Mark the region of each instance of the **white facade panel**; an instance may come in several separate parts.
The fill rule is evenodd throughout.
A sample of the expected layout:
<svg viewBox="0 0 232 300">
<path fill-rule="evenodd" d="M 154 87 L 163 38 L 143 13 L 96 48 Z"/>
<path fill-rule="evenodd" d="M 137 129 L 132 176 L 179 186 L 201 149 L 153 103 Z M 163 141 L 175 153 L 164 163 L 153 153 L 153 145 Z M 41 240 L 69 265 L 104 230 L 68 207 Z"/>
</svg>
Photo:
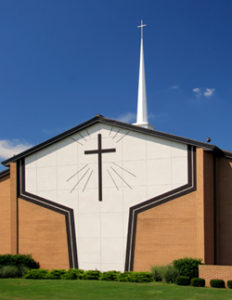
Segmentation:
<svg viewBox="0 0 232 300">
<path fill-rule="evenodd" d="M 84 269 L 115 270 L 124 271 L 129 213 L 130 207 L 188 183 L 188 153 L 186 145 L 169 141 L 139 133 L 99 124 L 88 128 L 48 147 L 26 158 L 25 167 L 26 191 L 49 200 L 72 208 L 74 212 L 78 259 L 79 267 Z M 99 157 L 97 153 L 85 153 L 85 151 L 98 151 L 99 134 L 101 134 L 102 152 L 102 201 L 99 201 Z M 104 152 L 107 148 L 109 152 Z"/>
</svg>

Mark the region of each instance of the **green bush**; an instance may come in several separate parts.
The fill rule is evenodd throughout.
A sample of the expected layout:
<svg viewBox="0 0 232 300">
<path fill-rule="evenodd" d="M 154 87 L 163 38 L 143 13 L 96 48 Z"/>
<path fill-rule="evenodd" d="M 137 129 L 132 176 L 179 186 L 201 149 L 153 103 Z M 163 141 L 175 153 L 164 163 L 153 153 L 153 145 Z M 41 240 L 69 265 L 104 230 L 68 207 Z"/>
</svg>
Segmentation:
<svg viewBox="0 0 232 300">
<path fill-rule="evenodd" d="M 163 280 L 162 273 L 160 270 L 160 268 L 164 267 L 162 266 L 152 266 L 152 272 L 154 280 L 158 282 Z"/>
<path fill-rule="evenodd" d="M 47 279 L 62 279 L 66 272 L 66 270 L 62 269 L 56 269 L 49 271 L 47 277 Z"/>
<path fill-rule="evenodd" d="M 18 267 L 13 265 L 8 265 L 10 266 L 3 266 L 0 270 L 0 278 L 12 278 L 21 277 L 21 273 Z"/>
<path fill-rule="evenodd" d="M 22 265 L 30 269 L 37 269 L 40 267 L 38 262 L 37 262 L 29 255 L 18 254 L 16 255 L 7 254 L 5 255 L 0 255 L 0 267 L 5 266 L 13 265 L 16 266 L 20 266 Z"/>
<path fill-rule="evenodd" d="M 205 287 L 205 279 L 201 278 L 192 278 L 191 281 L 191 285 L 195 287 Z"/>
<path fill-rule="evenodd" d="M 176 280 L 176 278 L 179 274 L 177 270 L 173 265 L 169 265 L 161 266 L 157 265 L 152 267 L 152 271 L 153 277 L 155 281 L 164 281 L 168 283 L 174 283 Z"/>
<path fill-rule="evenodd" d="M 83 278 L 83 279 L 88 280 L 99 280 L 101 276 L 101 272 L 97 270 L 89 270 L 85 272 L 84 271 Z"/>
<path fill-rule="evenodd" d="M 23 265 L 19 265 L 21 266 L 17 266 L 17 267 L 19 271 L 19 277 L 23 277 L 30 269 L 27 267 Z"/>
<path fill-rule="evenodd" d="M 77 278 L 78 279 L 82 279 L 85 273 L 85 271 L 81 269 L 75 269 L 76 274 Z"/>
<path fill-rule="evenodd" d="M 63 275 L 63 279 L 72 280 L 78 279 L 82 279 L 84 275 L 85 271 L 84 273 L 84 270 L 78 269 L 70 269 Z"/>
<path fill-rule="evenodd" d="M 187 276 L 183 276 L 179 275 L 181 276 L 177 276 L 176 280 L 176 284 L 178 285 L 182 285 L 185 286 L 190 285 L 190 278 Z"/>
<path fill-rule="evenodd" d="M 76 269 L 70 269 L 63 275 L 63 279 L 70 280 L 76 280 L 77 278 Z"/>
<path fill-rule="evenodd" d="M 129 271 L 119 274 L 118 279 L 118 281 L 125 282 L 135 282 L 139 283 L 146 282 L 152 282 L 154 280 L 153 275 L 151 272 L 136 272 Z"/>
<path fill-rule="evenodd" d="M 232 289 L 232 280 L 228 280 L 227 283 L 227 287 L 230 289 Z"/>
<path fill-rule="evenodd" d="M 28 271 L 29 269 L 27 267 L 19 265 L 20 266 L 10 265 L 8 266 L 4 266 L 0 268 L 0 278 L 12 278 L 21 277 L 25 275 Z"/>
<path fill-rule="evenodd" d="M 132 275 L 130 274 L 134 273 L 130 271 L 126 271 L 126 272 L 119 274 L 118 280 L 122 282 L 127 282 L 132 281 L 130 279 Z"/>
<path fill-rule="evenodd" d="M 129 276 L 129 281 L 132 282 L 142 283 L 143 282 L 152 282 L 153 280 L 153 274 L 150 272 L 131 272 Z"/>
<path fill-rule="evenodd" d="M 175 283 L 176 281 L 176 279 L 179 274 L 177 270 L 174 266 L 170 265 L 168 266 L 167 267 L 167 268 L 164 274 L 164 279 L 166 283 Z"/>
<path fill-rule="evenodd" d="M 170 265 L 155 265 L 157 266 L 153 266 L 152 269 L 153 276 L 155 281 L 165 281 L 165 275 L 169 266 Z"/>
<path fill-rule="evenodd" d="M 117 281 L 121 273 L 116 271 L 106 271 L 108 272 L 103 272 L 102 275 L 101 279 L 103 280 L 110 281 Z"/>
<path fill-rule="evenodd" d="M 216 288 L 225 288 L 225 284 L 224 280 L 218 279 L 214 279 L 210 280 L 210 286 Z"/>
<path fill-rule="evenodd" d="M 48 277 L 49 271 L 44 269 L 32 269 L 30 270 L 25 274 L 24 278 L 27 279 L 47 279 Z"/>
<path fill-rule="evenodd" d="M 202 262 L 202 260 L 201 259 L 197 259 L 189 258 L 185 257 L 187 258 L 178 259 L 173 261 L 173 264 L 174 266 L 177 270 L 180 276 L 187 276 L 191 279 L 192 278 L 198 277 L 198 267 Z"/>
</svg>

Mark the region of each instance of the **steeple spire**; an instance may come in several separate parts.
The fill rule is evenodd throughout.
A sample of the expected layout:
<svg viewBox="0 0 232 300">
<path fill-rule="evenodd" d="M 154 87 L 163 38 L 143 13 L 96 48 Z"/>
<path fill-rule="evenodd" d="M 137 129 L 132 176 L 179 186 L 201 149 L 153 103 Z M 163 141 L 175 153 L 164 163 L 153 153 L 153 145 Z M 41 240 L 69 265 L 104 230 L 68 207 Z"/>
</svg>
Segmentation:
<svg viewBox="0 0 232 300">
<path fill-rule="evenodd" d="M 143 29 L 146 25 L 147 24 L 143 24 L 143 20 L 141 20 L 141 25 L 140 25 L 136 27 L 141 28 L 141 35 L 140 56 L 139 77 L 138 89 L 138 93 L 137 112 L 137 119 L 135 124 L 134 125 L 140 126 L 146 128 L 154 129 L 148 122 L 147 104 L 146 91 L 145 68 L 144 63 L 143 39 Z"/>
</svg>

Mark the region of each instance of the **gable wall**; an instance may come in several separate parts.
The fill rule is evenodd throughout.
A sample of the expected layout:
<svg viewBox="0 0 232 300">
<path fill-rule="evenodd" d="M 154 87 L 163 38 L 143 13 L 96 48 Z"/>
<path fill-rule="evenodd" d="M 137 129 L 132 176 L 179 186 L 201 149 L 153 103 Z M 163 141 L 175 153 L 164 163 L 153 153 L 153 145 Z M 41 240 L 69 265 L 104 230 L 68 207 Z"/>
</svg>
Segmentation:
<svg viewBox="0 0 232 300">
<path fill-rule="evenodd" d="M 137 204 L 174 189 L 183 186 L 188 183 L 188 149 L 187 145 L 120 129 L 116 127 L 112 127 L 98 124 L 60 141 L 29 156 L 25 160 L 25 192 L 32 194 L 37 197 L 41 197 L 63 206 L 69 207 L 74 212 L 78 262 L 80 268 L 87 269 L 97 268 L 103 271 L 113 269 L 123 271 L 125 266 L 128 228 L 129 208 Z M 102 185 L 103 197 L 101 202 L 99 199 L 99 168 L 97 155 L 86 155 L 86 151 L 97 149 L 99 136 L 101 136 L 103 149 L 115 149 L 115 151 L 102 154 Z"/>
</svg>

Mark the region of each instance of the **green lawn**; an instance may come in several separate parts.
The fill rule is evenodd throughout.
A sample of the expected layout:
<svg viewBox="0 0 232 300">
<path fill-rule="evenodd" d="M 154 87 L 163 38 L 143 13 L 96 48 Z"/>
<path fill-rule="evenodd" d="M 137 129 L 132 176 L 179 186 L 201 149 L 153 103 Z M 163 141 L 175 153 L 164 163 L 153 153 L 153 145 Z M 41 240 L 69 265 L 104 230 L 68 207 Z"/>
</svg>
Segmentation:
<svg viewBox="0 0 232 300">
<path fill-rule="evenodd" d="M 64 300 L 68 299 L 95 300 L 107 300 L 111 299 L 124 300 L 151 300 L 149 299 L 158 300 L 168 299 L 175 300 L 191 300 L 200 299 L 209 300 L 232 299 L 232 290 L 224 289 L 201 288 L 187 287 L 183 287 L 175 285 L 159 283 L 138 284 L 134 283 L 107 282 L 101 281 L 67 280 L 36 280 L 14 279 L 0 279 L 0 300 L 13 300 L 28 299 L 32 300 L 41 299 L 50 300 L 57 299 Z"/>
</svg>

